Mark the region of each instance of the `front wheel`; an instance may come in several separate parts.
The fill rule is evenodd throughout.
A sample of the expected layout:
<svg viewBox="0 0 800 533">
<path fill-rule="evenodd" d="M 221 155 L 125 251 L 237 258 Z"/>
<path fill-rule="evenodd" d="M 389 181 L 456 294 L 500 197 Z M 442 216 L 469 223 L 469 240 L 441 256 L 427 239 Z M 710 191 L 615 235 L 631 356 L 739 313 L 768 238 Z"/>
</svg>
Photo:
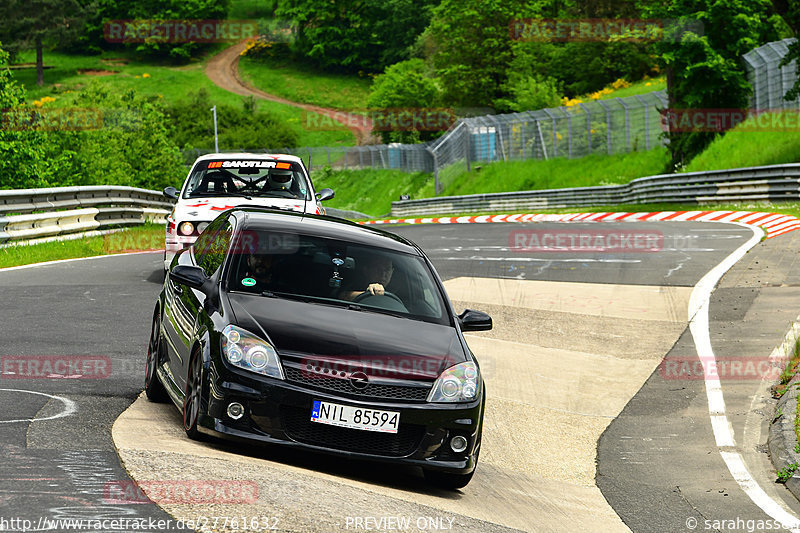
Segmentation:
<svg viewBox="0 0 800 533">
<path fill-rule="evenodd" d="M 198 430 L 198 421 L 200 416 L 202 383 L 202 355 L 198 352 L 193 355 L 191 361 L 187 379 L 187 383 L 184 398 L 184 408 L 183 412 L 184 424 L 184 430 L 189 438 L 195 440 L 203 440 L 203 436 Z"/>
<path fill-rule="evenodd" d="M 154 315 L 150 339 L 148 346 L 145 374 L 145 391 L 147 398 L 151 401 L 159 403 L 165 402 L 168 398 L 165 388 L 158 378 L 157 371 L 160 360 L 160 314 Z"/>
</svg>

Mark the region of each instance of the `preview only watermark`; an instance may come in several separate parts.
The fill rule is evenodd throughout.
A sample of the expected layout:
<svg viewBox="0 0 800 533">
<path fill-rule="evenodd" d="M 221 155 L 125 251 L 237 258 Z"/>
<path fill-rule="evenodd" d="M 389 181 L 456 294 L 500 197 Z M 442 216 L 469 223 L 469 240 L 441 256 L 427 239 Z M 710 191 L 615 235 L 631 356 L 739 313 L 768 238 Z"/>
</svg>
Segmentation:
<svg viewBox="0 0 800 533">
<path fill-rule="evenodd" d="M 110 43 L 201 43 L 234 42 L 259 37 L 258 22 L 254 20 L 170 20 L 137 19 L 133 20 L 112 20 L 105 23 L 103 28 L 105 40 Z"/>
<path fill-rule="evenodd" d="M 578 19 L 527 18 L 512 20 L 509 24 L 510 38 L 515 41 L 554 42 L 609 42 L 620 41 L 635 42 L 672 41 L 679 42 L 685 33 L 690 32 L 702 36 L 704 32 L 703 22 L 696 20 L 662 19 L 604 19 L 600 18 Z"/>
<path fill-rule="evenodd" d="M 508 241 L 509 249 L 514 252 L 521 253 L 546 252 L 587 252 L 610 253 L 626 253 L 635 252 L 639 253 L 658 252 L 664 249 L 664 235 L 660 231 L 646 230 L 616 230 L 582 229 L 537 229 L 515 230 L 509 232 Z"/>
</svg>

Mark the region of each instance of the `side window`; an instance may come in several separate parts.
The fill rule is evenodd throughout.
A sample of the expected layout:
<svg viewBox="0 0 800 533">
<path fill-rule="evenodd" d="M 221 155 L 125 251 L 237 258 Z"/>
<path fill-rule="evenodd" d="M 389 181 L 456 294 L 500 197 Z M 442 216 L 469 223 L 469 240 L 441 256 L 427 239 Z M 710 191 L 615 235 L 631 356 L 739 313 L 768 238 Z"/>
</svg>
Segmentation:
<svg viewBox="0 0 800 533">
<path fill-rule="evenodd" d="M 216 221 L 208 226 L 204 232 L 200 235 L 194 245 L 194 252 L 197 264 L 204 270 L 207 276 L 212 276 L 218 269 L 224 261 L 226 253 L 230 245 L 232 233 L 232 227 L 230 223 L 227 219 L 222 219 Z"/>
</svg>

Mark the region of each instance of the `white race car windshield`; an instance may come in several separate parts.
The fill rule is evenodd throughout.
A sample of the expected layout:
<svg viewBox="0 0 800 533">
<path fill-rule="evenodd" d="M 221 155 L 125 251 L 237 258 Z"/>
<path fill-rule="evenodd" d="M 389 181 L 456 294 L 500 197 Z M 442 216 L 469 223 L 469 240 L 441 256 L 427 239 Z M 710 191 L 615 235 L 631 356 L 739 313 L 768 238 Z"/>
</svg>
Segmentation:
<svg viewBox="0 0 800 533">
<path fill-rule="evenodd" d="M 182 195 L 183 199 L 192 199 L 214 197 L 228 197 L 233 196 L 254 198 L 258 197 L 281 198 L 292 200 L 311 200 L 311 192 L 302 167 L 298 163 L 267 160 L 206 160 L 197 163 L 188 179 Z"/>
</svg>

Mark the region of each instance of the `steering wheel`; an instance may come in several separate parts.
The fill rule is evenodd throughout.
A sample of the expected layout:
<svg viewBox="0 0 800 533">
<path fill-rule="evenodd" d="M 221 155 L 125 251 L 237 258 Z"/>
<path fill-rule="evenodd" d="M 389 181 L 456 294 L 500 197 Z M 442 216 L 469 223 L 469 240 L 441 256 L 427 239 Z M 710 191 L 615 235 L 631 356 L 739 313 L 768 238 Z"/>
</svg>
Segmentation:
<svg viewBox="0 0 800 533">
<path fill-rule="evenodd" d="M 385 296 L 396 301 L 405 307 L 405 305 L 401 299 L 395 294 L 388 291 L 384 291 L 383 295 L 373 294 L 368 291 L 364 291 L 353 299 L 353 303 L 358 303 L 371 297 L 376 297 Z"/>
</svg>

